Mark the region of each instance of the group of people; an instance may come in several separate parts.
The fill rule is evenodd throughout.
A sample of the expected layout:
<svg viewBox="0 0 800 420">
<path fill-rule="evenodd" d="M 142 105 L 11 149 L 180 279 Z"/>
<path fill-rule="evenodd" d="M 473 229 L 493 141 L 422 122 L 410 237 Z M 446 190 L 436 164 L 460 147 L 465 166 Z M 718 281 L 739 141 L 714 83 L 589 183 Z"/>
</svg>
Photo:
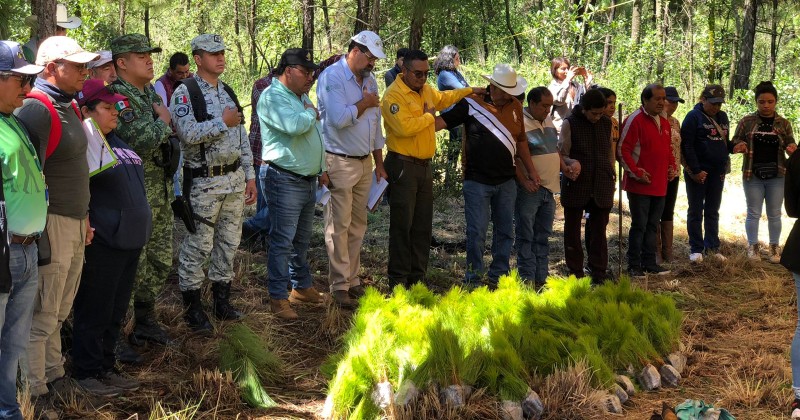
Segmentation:
<svg viewBox="0 0 800 420">
<path fill-rule="evenodd" d="M 516 247 L 519 275 L 539 286 L 547 279 L 557 194 L 564 209 L 564 249 L 568 273 L 600 282 L 609 278 L 606 229 L 616 190 L 616 164 L 625 170 L 620 187 L 627 192 L 631 216 L 627 255 L 629 275 L 663 274 L 672 258 L 673 215 L 682 164 L 689 205 L 687 227 L 693 263 L 710 254 L 719 259 L 718 214 L 730 153 L 745 153 L 743 173 L 747 207 L 748 257 L 758 259 L 758 223 L 765 200 L 767 204 L 770 262 L 780 262 L 780 215 L 788 157 L 796 148 L 790 123 L 776 113 L 777 91 L 768 81 L 755 88 L 757 112 L 743 118 L 730 140 L 722 86 L 708 85 L 682 123 L 672 116 L 682 100 L 676 88 L 649 83 L 641 92 L 641 107 L 620 123 L 615 119 L 616 93 L 594 85 L 592 73 L 560 56 L 551 62 L 551 85 L 530 88 L 510 64 L 496 64 L 481 87 L 472 87 L 458 70 L 461 58 L 456 47 L 446 46 L 433 64 L 423 50 L 401 49 L 385 77 L 386 89 L 381 99 L 374 71 L 377 61 L 386 58 L 381 38 L 369 30 L 351 37 L 346 53 L 315 63 L 311 51 L 295 47 L 284 51 L 276 68 L 253 85 L 251 126 L 248 136 L 237 94 L 220 79 L 225 70 L 225 43 L 220 35 L 201 34 L 190 41 L 191 54 L 173 53 L 166 73 L 155 81 L 152 54 L 162 52 L 143 35 L 129 34 L 112 39 L 107 51 L 88 52 L 64 33 L 24 47 L 13 41 L 0 42 L 0 141 L 7 240 L 0 276 L 0 418 L 21 418 L 16 397 L 17 367 L 38 402 L 68 386 L 60 337 L 61 326 L 73 312 L 72 377 L 85 392 L 108 397 L 138 389 L 139 383 L 116 370 L 116 361 L 142 361 L 131 345 L 147 341 L 170 346 L 173 340 L 158 321 L 155 302 L 172 268 L 174 208 L 188 206 L 187 233 L 180 245 L 177 270 L 186 323 L 194 334 L 209 336 L 214 329 L 202 302 L 201 286 L 206 276 L 211 282 L 213 316 L 219 320 L 238 320 L 244 315 L 230 303 L 234 255 L 243 235 L 262 235 L 268 243 L 268 289 L 271 310 L 279 319 L 297 319 L 296 304 L 323 302 L 314 286 L 308 256 L 318 190 L 324 187 L 331 193 L 324 210 L 324 238 L 329 261 L 328 282 L 334 304 L 352 309 L 365 290 L 359 279 L 361 249 L 367 226 L 368 198 L 373 182 L 388 181 L 390 218 L 387 276 L 391 287 L 425 281 L 432 235 L 435 131 L 450 130 L 449 160 L 461 154 L 466 232 L 465 287 L 496 286 L 499 277 L 509 272 L 512 249 Z M 117 161 L 107 169 L 90 173 L 87 155 L 90 126 L 100 132 Z M 131 337 L 120 337 L 120 328 L 132 300 L 134 327 Z M 491 264 L 483 265 L 488 223 L 492 223 Z M 243 222 L 244 206 L 256 203 L 256 215 Z M 585 266 L 580 224 L 584 219 L 587 259 Z M 428 83 L 432 63 L 439 89 Z M 307 96 L 315 82 L 318 105 Z"/>
</svg>

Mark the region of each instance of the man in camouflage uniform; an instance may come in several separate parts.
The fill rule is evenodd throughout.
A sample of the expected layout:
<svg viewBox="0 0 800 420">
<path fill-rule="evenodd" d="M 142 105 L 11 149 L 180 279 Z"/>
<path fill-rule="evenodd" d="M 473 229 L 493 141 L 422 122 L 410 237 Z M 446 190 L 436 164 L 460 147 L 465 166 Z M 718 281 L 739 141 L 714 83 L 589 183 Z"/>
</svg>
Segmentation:
<svg viewBox="0 0 800 420">
<path fill-rule="evenodd" d="M 176 89 L 172 97 L 170 110 L 181 145 L 184 162 L 184 177 L 191 173 L 192 185 L 185 188 L 195 214 L 198 218 L 197 232 L 186 237 L 181 246 L 178 265 L 179 285 L 184 301 L 186 321 L 191 329 L 202 334 L 210 334 L 213 329 L 202 307 L 200 287 L 204 278 L 203 263 L 210 257 L 208 277 L 212 284 L 214 315 L 221 320 L 239 319 L 243 315 L 229 304 L 231 282 L 233 275 L 233 259 L 241 237 L 241 222 L 244 204 L 254 204 L 257 197 L 252 153 L 240 111 L 219 77 L 225 70 L 225 46 L 220 35 L 202 34 L 191 40 L 192 53 L 197 69 L 196 73 Z M 198 121 L 194 107 L 198 100 L 188 86 L 196 84 L 205 103 L 206 115 Z"/>
<path fill-rule="evenodd" d="M 134 289 L 133 304 L 136 324 L 130 339 L 136 345 L 146 340 L 162 344 L 171 344 L 171 339 L 159 324 L 155 312 L 155 300 L 162 290 L 172 266 L 172 243 L 173 215 L 169 200 L 173 197 L 171 175 L 167 179 L 164 169 L 155 162 L 161 159 L 160 145 L 168 141 L 168 137 L 172 132 L 170 125 L 171 118 L 168 110 L 150 85 L 154 75 L 151 53 L 161 52 L 161 48 L 151 46 L 148 38 L 140 34 L 127 34 L 111 40 L 111 49 L 118 79 L 110 88 L 114 91 L 127 97 L 129 101 L 115 104 L 119 112 L 117 134 L 142 157 L 147 198 L 152 210 L 153 228 L 151 237 L 141 253 Z"/>
</svg>

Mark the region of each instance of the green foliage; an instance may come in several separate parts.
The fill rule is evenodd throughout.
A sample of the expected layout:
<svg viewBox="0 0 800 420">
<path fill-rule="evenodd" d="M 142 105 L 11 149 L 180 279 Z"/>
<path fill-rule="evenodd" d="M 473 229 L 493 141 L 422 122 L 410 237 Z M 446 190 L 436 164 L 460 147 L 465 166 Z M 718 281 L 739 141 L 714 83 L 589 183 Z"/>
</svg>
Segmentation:
<svg viewBox="0 0 800 420">
<path fill-rule="evenodd" d="M 226 332 L 225 336 L 219 343 L 220 369 L 224 371 L 231 371 L 240 389 L 245 402 L 252 407 L 263 408 L 268 408 L 278 405 L 268 396 L 261 383 L 274 384 L 280 376 L 282 362 L 275 354 L 268 350 L 266 343 L 247 326 L 241 323 L 230 326 Z"/>
<path fill-rule="evenodd" d="M 535 379 L 585 360 L 594 372 L 595 386 L 607 386 L 613 383 L 614 372 L 660 360 L 660 356 L 675 349 L 678 341 L 682 316 L 669 296 L 652 294 L 632 285 L 628 279 L 592 288 L 588 279 L 551 277 L 542 291 L 537 293 L 519 280 L 517 272 L 501 278 L 497 290 L 491 291 L 485 287 L 468 292 L 456 286 L 442 296 L 434 295 L 420 283 L 408 289 L 398 285 L 389 298 L 370 288 L 353 319 L 353 328 L 345 335 L 345 347 L 330 359 L 329 366 L 337 366 L 328 386 L 333 418 L 379 418 L 380 411 L 370 397 L 378 382 L 388 381 L 396 390 L 406 378 L 418 385 L 436 384 L 443 387 L 456 384 L 486 388 L 489 393 L 502 399 L 521 400 Z"/>
</svg>

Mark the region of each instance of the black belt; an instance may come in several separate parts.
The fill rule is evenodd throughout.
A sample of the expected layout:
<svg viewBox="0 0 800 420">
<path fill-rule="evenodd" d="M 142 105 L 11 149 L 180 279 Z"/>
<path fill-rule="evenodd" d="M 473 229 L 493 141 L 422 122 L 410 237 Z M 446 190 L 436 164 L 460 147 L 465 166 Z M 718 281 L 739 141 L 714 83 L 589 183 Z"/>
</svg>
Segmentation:
<svg viewBox="0 0 800 420">
<path fill-rule="evenodd" d="M 29 245 L 33 243 L 40 238 L 41 234 L 36 234 L 24 236 L 15 234 L 11 234 L 11 244 L 20 244 L 25 246 Z"/>
<path fill-rule="evenodd" d="M 421 159 L 409 156 L 404 155 L 391 151 L 387 152 L 387 157 L 391 156 L 399 160 L 408 162 L 422 166 L 428 166 L 432 159 Z"/>
<path fill-rule="evenodd" d="M 370 156 L 369 154 L 357 156 L 339 153 L 328 151 L 326 149 L 326 152 L 333 155 L 342 157 L 350 159 L 364 160 Z"/>
<path fill-rule="evenodd" d="M 194 178 L 208 177 L 212 177 L 224 175 L 228 173 L 236 171 L 240 166 L 240 162 L 238 158 L 235 162 L 229 164 L 210 166 L 204 165 L 200 167 L 196 168 L 191 168 L 191 173 Z"/>
<path fill-rule="evenodd" d="M 304 180 L 309 181 L 316 179 L 318 175 L 301 175 L 297 173 L 281 167 L 277 165 L 270 161 L 266 163 L 272 168 L 279 172 L 287 174 Z"/>
</svg>

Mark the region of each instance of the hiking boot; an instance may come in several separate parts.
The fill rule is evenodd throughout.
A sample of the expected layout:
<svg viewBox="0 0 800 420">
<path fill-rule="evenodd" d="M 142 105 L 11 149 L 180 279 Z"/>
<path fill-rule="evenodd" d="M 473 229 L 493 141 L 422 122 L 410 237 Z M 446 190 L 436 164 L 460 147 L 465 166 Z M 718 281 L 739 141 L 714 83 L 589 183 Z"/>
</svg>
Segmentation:
<svg viewBox="0 0 800 420">
<path fill-rule="evenodd" d="M 689 256 L 689 258 L 690 262 L 695 263 L 702 263 L 703 261 L 703 254 L 701 253 L 691 253 Z"/>
<path fill-rule="evenodd" d="M 654 264 L 656 265 L 646 267 L 645 266 L 643 270 L 645 274 L 666 275 L 670 274 L 671 272 L 670 270 L 663 267 L 657 264 Z"/>
<path fill-rule="evenodd" d="M 628 268 L 628 275 L 632 278 L 641 278 L 645 277 L 645 272 L 642 268 L 637 266 L 633 266 Z"/>
<path fill-rule="evenodd" d="M 140 382 L 112 370 L 102 373 L 98 378 L 101 383 L 109 386 L 118 388 L 124 391 L 137 391 L 140 387 Z"/>
<path fill-rule="evenodd" d="M 217 319 L 222 320 L 237 320 L 242 318 L 243 314 L 234 308 L 230 303 L 230 296 L 231 282 L 213 282 L 212 287 L 213 301 L 212 299 L 214 313 Z"/>
<path fill-rule="evenodd" d="M 93 377 L 88 377 L 77 381 L 77 385 L 81 391 L 92 396 L 107 397 L 113 397 L 119 395 L 124 391 L 119 388 L 103 382 L 97 378 Z"/>
<path fill-rule="evenodd" d="M 288 299 L 292 303 L 321 303 L 322 299 L 319 292 L 313 287 L 308 287 L 310 288 L 296 289 L 292 290 Z"/>
<path fill-rule="evenodd" d="M 791 420 L 800 419 L 800 399 L 796 398 L 793 402 L 790 407 L 791 412 L 790 416 Z"/>
<path fill-rule="evenodd" d="M 175 344 L 173 340 L 160 324 L 157 319 L 153 302 L 134 302 L 135 327 L 129 338 L 132 345 L 141 346 L 147 341 L 166 346 L 171 346 Z"/>
<path fill-rule="evenodd" d="M 66 400 L 70 395 L 74 389 L 75 385 L 75 381 L 65 376 L 64 376 L 47 383 L 48 393 L 54 401 L 59 399 Z"/>
<path fill-rule="evenodd" d="M 184 319 L 192 331 L 204 336 L 211 336 L 213 332 L 213 328 L 206 314 L 203 309 L 201 299 L 201 290 L 199 289 L 183 291 L 182 294 L 185 311 Z"/>
<path fill-rule="evenodd" d="M 344 290 L 334 290 L 331 294 L 333 300 L 336 305 L 342 308 L 349 309 L 354 309 L 356 305 L 353 302 L 350 298 L 349 292 Z"/>
<path fill-rule="evenodd" d="M 672 262 L 673 258 L 673 221 L 662 221 L 660 224 L 661 229 L 662 249 L 662 257 L 664 262 L 668 263 Z"/>
<path fill-rule="evenodd" d="M 281 319 L 288 320 L 294 320 L 298 318 L 298 314 L 294 311 L 290 305 L 289 300 L 285 299 L 270 299 L 270 308 L 274 315 Z"/>
<path fill-rule="evenodd" d="M 40 396 L 31 398 L 31 403 L 33 407 L 33 418 L 40 420 L 59 420 L 59 414 L 54 408 L 52 399 L 49 394 L 46 393 Z"/>
<path fill-rule="evenodd" d="M 144 363 L 144 358 L 137 352 L 131 347 L 126 337 L 121 335 L 118 339 L 116 344 L 115 351 L 115 356 L 117 361 L 121 363 L 134 365 L 138 365 Z"/>
<path fill-rule="evenodd" d="M 759 254 L 759 245 L 757 244 L 749 244 L 747 250 L 747 257 L 751 260 L 756 261 L 760 261 L 761 259 L 760 255 Z"/>
<path fill-rule="evenodd" d="M 348 291 L 350 297 L 357 300 L 361 298 L 365 293 L 365 288 L 364 286 L 359 284 L 355 286 L 351 286 Z"/>
<path fill-rule="evenodd" d="M 775 244 L 770 244 L 769 247 L 769 261 L 770 263 L 779 264 L 781 259 L 781 249 L 779 245 Z"/>
</svg>

